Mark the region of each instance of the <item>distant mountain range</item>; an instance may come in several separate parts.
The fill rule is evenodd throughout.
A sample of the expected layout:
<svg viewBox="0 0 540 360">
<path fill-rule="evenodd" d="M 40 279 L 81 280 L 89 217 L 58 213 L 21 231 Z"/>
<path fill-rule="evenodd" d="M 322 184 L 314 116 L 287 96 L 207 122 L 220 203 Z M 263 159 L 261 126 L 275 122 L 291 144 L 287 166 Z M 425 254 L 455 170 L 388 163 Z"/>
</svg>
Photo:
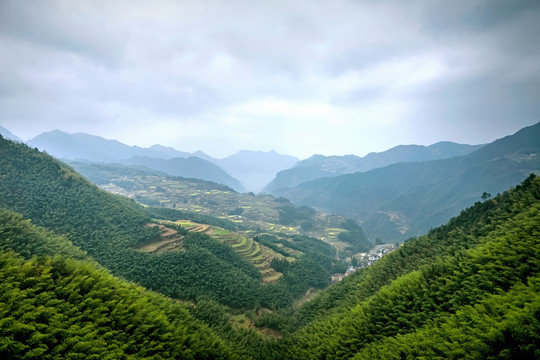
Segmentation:
<svg viewBox="0 0 540 360">
<path fill-rule="evenodd" d="M 434 227 L 443 223 L 466 207 L 481 199 L 482 194 L 497 194 L 519 183 L 530 173 L 540 173 L 540 123 L 520 130 L 515 134 L 493 142 L 467 155 L 441 160 L 397 164 L 364 172 L 323 178 L 303 183 L 293 188 L 284 188 L 272 191 L 272 195 L 285 197 L 299 205 L 307 205 L 354 219 L 359 221 L 367 235 L 372 239 L 379 237 L 385 240 L 403 240 L 411 236 L 417 236 Z"/>
<path fill-rule="evenodd" d="M 28 141 L 28 145 L 46 151 L 50 154 L 58 158 L 74 160 L 82 159 L 94 162 L 114 162 L 129 159 L 135 156 L 142 156 L 166 159 L 191 156 L 190 153 L 181 152 L 174 149 L 156 145 L 150 148 L 145 148 L 127 145 L 115 140 L 110 140 L 97 136 L 84 133 L 74 133 L 72 134 L 58 130 L 54 130 L 49 132 L 45 132 Z"/>
<path fill-rule="evenodd" d="M 179 151 L 173 148 L 160 145 L 154 145 L 148 148 L 127 145 L 115 140 L 110 140 L 97 136 L 84 133 L 76 133 L 72 134 L 57 130 L 43 133 L 28 141 L 29 145 L 45 151 L 58 158 L 69 160 L 81 160 L 93 162 L 119 163 L 127 165 L 138 165 L 165 172 L 170 175 L 196 178 L 224 184 L 239 192 L 248 191 L 260 191 L 279 171 L 290 167 L 298 161 L 296 157 L 281 155 L 274 151 L 266 152 L 244 150 L 223 159 L 216 159 L 200 151 L 193 153 Z M 24 142 L 6 129 L 0 128 L 1 133 L 7 138 Z"/>
<path fill-rule="evenodd" d="M 245 190 L 239 181 L 228 174 L 222 169 L 209 161 L 194 157 L 190 153 L 178 151 L 172 148 L 156 145 L 149 148 L 143 148 L 124 144 L 115 140 L 108 140 L 101 137 L 84 133 L 77 133 L 71 134 L 58 130 L 45 132 L 28 141 L 29 145 L 45 151 L 58 158 L 70 160 L 84 160 L 92 162 L 120 163 L 127 165 L 139 165 L 152 169 L 162 171 L 170 175 L 207 180 L 226 185 L 237 191 L 241 192 Z"/>
<path fill-rule="evenodd" d="M 433 160 L 451 158 L 457 156 L 465 155 L 478 149 L 484 145 L 473 145 L 459 144 L 451 142 L 440 142 L 430 146 L 414 145 L 400 145 L 383 152 L 377 153 L 373 152 L 363 157 L 359 157 L 354 155 L 338 156 L 331 156 L 315 155 L 305 160 L 299 162 L 292 168 L 278 172 L 276 178 L 266 186 L 263 192 L 273 194 L 283 188 L 292 188 L 304 182 L 325 177 L 331 177 L 358 172 L 363 172 L 401 162 L 413 162 Z"/>
</svg>

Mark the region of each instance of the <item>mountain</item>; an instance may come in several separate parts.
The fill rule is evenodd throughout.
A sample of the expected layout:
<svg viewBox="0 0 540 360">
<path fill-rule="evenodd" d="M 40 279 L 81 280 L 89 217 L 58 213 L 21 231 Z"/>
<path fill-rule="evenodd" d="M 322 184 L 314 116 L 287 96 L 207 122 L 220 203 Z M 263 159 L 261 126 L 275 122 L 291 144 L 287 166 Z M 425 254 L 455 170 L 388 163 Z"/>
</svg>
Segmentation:
<svg viewBox="0 0 540 360">
<path fill-rule="evenodd" d="M 192 212 L 202 216 L 209 215 L 234 225 L 252 235 L 258 233 L 293 236 L 302 235 L 317 239 L 323 239 L 345 255 L 350 247 L 352 253 L 362 236 L 357 236 L 356 239 L 346 238 L 349 230 L 361 230 L 349 219 L 304 207 L 297 207 L 285 199 L 278 199 L 268 195 L 256 195 L 252 193 L 238 193 L 226 186 L 198 179 L 190 179 L 169 176 L 161 172 L 145 168 L 118 164 L 86 163 L 71 161 L 67 163 L 76 169 L 82 175 L 107 191 L 132 198 L 145 205 L 174 209 L 181 219 L 192 219 L 185 212 Z M 222 223 L 218 226 L 230 228 Z"/>
<path fill-rule="evenodd" d="M 260 274 L 255 267 L 244 260 L 228 246 L 204 235 L 187 233 L 177 227 L 168 228 L 154 222 L 142 206 L 127 198 L 107 193 L 85 179 L 68 166 L 47 154 L 26 146 L 0 138 L 0 207 L 20 213 L 38 225 L 65 236 L 114 274 L 135 282 L 166 295 L 187 300 L 203 296 L 235 307 L 249 307 L 257 301 L 264 304 L 266 293 L 259 282 Z M 158 241 L 167 233 L 176 235 L 177 247 L 168 252 L 156 254 L 139 250 L 146 244 Z"/>
<path fill-rule="evenodd" d="M 322 292 L 300 310 L 298 316 L 305 326 L 282 341 L 280 357 L 288 359 L 479 359 L 537 359 L 540 354 L 540 256 L 540 178 L 531 175 L 515 188 L 484 202 L 478 202 L 445 225 L 435 229 L 422 237 L 410 240 L 371 266 L 360 270 Z"/>
<path fill-rule="evenodd" d="M 287 202 L 275 203 L 274 210 L 265 205 L 256 211 L 276 213 L 276 220 L 286 222 L 282 227 L 274 223 L 268 225 L 276 235 L 257 241 L 252 240 L 260 233 L 270 234 L 266 231 L 245 230 L 242 235 L 215 231 L 214 237 L 202 232 L 191 232 L 181 227 L 177 221 L 187 219 L 206 221 L 210 216 L 200 214 L 202 202 L 192 212 L 173 209 L 143 207 L 127 197 L 107 193 L 85 179 L 70 167 L 49 155 L 24 145 L 0 138 L 0 207 L 20 213 L 38 225 L 65 236 L 114 274 L 176 299 L 194 301 L 201 298 L 214 301 L 223 305 L 245 310 L 261 306 L 273 309 L 291 306 L 293 300 L 307 291 L 310 287 L 321 288 L 329 285 L 331 272 L 346 265 L 336 259 L 337 250 L 327 243 L 301 234 L 294 227 L 300 227 L 303 222 L 311 220 L 313 228 L 318 223 L 328 224 L 321 214 L 309 208 L 296 208 Z M 147 199 L 155 193 L 163 195 L 169 186 L 175 190 L 184 190 L 185 184 L 172 177 L 168 178 L 126 167 L 115 170 L 108 164 L 98 164 L 94 171 L 96 178 L 116 177 L 116 183 L 129 189 L 142 188 L 136 197 Z M 228 188 L 200 180 L 192 181 L 198 187 L 184 193 L 187 202 L 205 195 L 207 203 L 218 203 L 211 198 L 217 191 L 227 195 L 236 194 Z M 274 250 L 278 258 L 295 264 L 287 265 L 280 280 L 262 284 L 263 274 L 258 270 L 272 261 L 263 255 L 273 253 L 265 248 Z M 232 229 L 243 227 L 243 217 L 235 214 L 228 219 L 219 211 L 220 219 L 212 217 L 212 224 Z M 131 181 L 125 176 L 131 173 L 139 177 L 148 176 L 149 181 Z M 243 204 L 235 203 L 232 209 L 238 211 Z M 234 249 L 250 244 L 239 253 Z M 245 199 L 256 196 L 245 193 Z M 86 162 L 85 166 L 88 170 L 92 165 Z M 339 225 L 339 217 L 332 226 Z M 163 206 L 160 200 L 154 206 Z M 219 234 L 228 236 L 216 238 Z"/>
<path fill-rule="evenodd" d="M 268 152 L 258 151 L 242 150 L 228 157 L 221 159 L 206 158 L 210 161 L 221 167 L 235 178 L 240 179 L 247 191 L 258 192 L 274 178 L 279 171 L 292 167 L 299 159 L 295 157 L 286 155 L 282 155 L 273 150 Z"/>
<path fill-rule="evenodd" d="M 4 137 L 5 138 L 15 141 L 23 143 L 24 141 L 13 134 L 7 129 L 1 126 L 0 127 L 0 135 Z"/>
<path fill-rule="evenodd" d="M 200 156 L 186 152 L 179 151 L 171 147 L 167 147 L 162 145 L 156 144 L 152 145 L 149 149 L 153 151 L 157 152 L 157 154 L 161 154 L 160 158 L 165 158 L 167 159 L 180 157 L 185 158 L 192 156 L 196 156 L 201 158 L 202 159 Z M 205 153 L 199 152 L 200 153 L 204 154 Z"/>
<path fill-rule="evenodd" d="M 244 190 L 240 182 L 232 177 L 219 167 L 205 160 L 192 157 L 190 153 L 178 151 L 172 148 L 154 144 L 151 148 L 143 148 L 135 146 L 129 146 L 115 140 L 108 140 L 101 137 L 83 133 L 70 134 L 59 130 L 49 132 L 43 133 L 28 142 L 29 145 L 45 151 L 58 158 L 73 160 L 87 160 L 93 162 L 121 163 L 128 165 L 141 165 L 153 169 L 163 171 L 171 175 L 197 178 L 225 184 L 238 191 Z"/>
<path fill-rule="evenodd" d="M 108 140 L 101 137 L 84 133 L 76 133 L 72 134 L 57 130 L 43 133 L 28 141 L 29 145 L 45 151 L 50 154 L 58 158 L 71 159 L 83 159 L 95 162 L 113 162 L 130 158 L 134 156 L 147 156 L 161 158 L 169 158 L 168 154 L 156 149 L 150 149 L 127 145 L 115 140 Z"/>
<path fill-rule="evenodd" d="M 188 178 L 195 178 L 214 182 L 226 185 L 239 192 L 245 191 L 240 182 L 232 177 L 219 167 L 205 160 L 195 157 L 183 158 L 163 159 L 147 157 L 139 157 L 137 156 L 121 162 L 129 165 L 140 165 L 152 169 L 162 171 L 170 175 Z"/>
<path fill-rule="evenodd" d="M 295 157 L 278 154 L 274 151 L 268 152 L 242 151 L 223 159 L 216 159 L 200 151 L 193 153 L 184 152 L 157 144 L 147 148 L 127 145 L 115 140 L 108 140 L 101 137 L 84 133 L 77 133 L 71 134 L 58 130 L 40 134 L 28 142 L 30 146 L 35 147 L 61 159 L 74 160 L 85 160 L 93 162 L 121 163 L 128 165 L 142 165 L 152 169 L 163 171 L 174 176 L 191 177 L 225 184 L 237 191 L 258 191 L 273 178 L 278 171 L 288 168 L 299 160 Z"/>
<path fill-rule="evenodd" d="M 280 171 L 272 182 L 265 187 L 264 192 L 271 194 L 277 194 L 281 188 L 291 188 L 305 182 L 319 178 L 327 177 L 331 177 L 358 172 L 363 172 L 401 162 L 415 162 L 449 158 L 457 156 L 465 155 L 482 147 L 484 145 L 473 145 L 459 144 L 451 142 L 440 142 L 429 146 L 415 145 L 400 145 L 383 152 L 377 153 L 370 153 L 364 157 L 359 157 L 354 155 L 338 156 L 331 156 L 315 155 L 305 160 L 299 162 L 291 169 Z"/>
<path fill-rule="evenodd" d="M 319 179 L 304 183 L 294 188 L 274 191 L 274 194 L 286 197 L 297 204 L 310 206 L 358 220 L 370 239 L 381 238 L 385 240 L 403 240 L 411 236 L 417 236 L 457 215 L 461 210 L 479 200 L 483 194 L 496 194 L 516 184 L 529 173 L 538 173 L 540 169 L 540 123 L 520 130 L 515 134 L 493 142 L 467 155 L 448 159 L 422 162 L 396 164 L 366 172 Z"/>
<path fill-rule="evenodd" d="M 179 210 L 163 208 L 145 208 L 126 198 L 104 192 L 80 176 L 72 168 L 40 151 L 0 138 L 0 358 L 64 358 L 309 359 L 412 359 L 416 358 L 533 359 L 540 357 L 540 241 L 540 178 L 532 174 L 515 187 L 462 211 L 445 225 L 408 241 L 369 267 L 358 269 L 327 290 L 315 291 L 321 281 L 327 282 L 330 269 L 335 248 L 309 237 L 259 234 L 269 246 L 288 257 L 272 262 L 272 268 L 284 271 L 283 281 L 261 285 L 258 269 L 242 260 L 227 242 L 235 243 L 246 254 L 256 259 L 259 244 L 215 226 L 211 235 L 191 231 L 163 218 L 178 219 Z M 515 152 L 519 142 L 528 151 L 536 149 L 529 145 L 538 138 L 534 131 L 523 131 L 511 141 L 499 140 L 497 146 L 475 155 L 476 162 L 503 157 L 510 153 L 522 159 L 524 155 Z M 273 306 L 284 294 L 279 292 L 291 284 L 302 285 L 294 291 L 306 294 L 302 298 L 286 296 L 287 309 Z M 102 165 L 101 179 L 113 171 L 109 165 Z M 159 180 L 146 187 L 160 193 Z M 266 335 L 254 332 L 254 328 L 264 327 Z M 224 244 L 214 239 L 226 236 Z M 166 242 L 167 248 L 155 247 Z M 137 170 L 122 168 L 129 173 Z"/>
</svg>

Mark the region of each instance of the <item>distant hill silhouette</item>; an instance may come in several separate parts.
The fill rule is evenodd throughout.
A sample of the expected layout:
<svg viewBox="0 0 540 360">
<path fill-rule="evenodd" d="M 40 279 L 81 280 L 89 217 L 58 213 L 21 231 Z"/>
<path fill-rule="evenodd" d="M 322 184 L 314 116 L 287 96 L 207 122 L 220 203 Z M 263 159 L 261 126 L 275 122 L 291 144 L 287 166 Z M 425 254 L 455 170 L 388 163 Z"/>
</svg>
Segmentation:
<svg viewBox="0 0 540 360">
<path fill-rule="evenodd" d="M 495 195 L 517 184 L 530 173 L 540 173 L 540 123 L 520 130 L 515 134 L 493 142 L 465 156 L 433 161 L 396 164 L 366 172 L 319 179 L 304 183 L 294 188 L 274 191 L 274 195 L 283 196 L 300 205 L 307 205 L 358 220 L 369 238 L 373 239 L 379 237 L 385 240 L 403 240 L 411 236 L 417 236 L 457 215 L 461 210 L 479 200 L 484 192 Z"/>
<path fill-rule="evenodd" d="M 251 191 L 258 192 L 269 182 L 273 179 L 278 171 L 289 168 L 299 160 L 295 157 L 279 154 L 274 151 L 267 152 L 243 150 L 237 153 L 222 159 L 215 158 L 201 151 L 193 153 L 179 151 L 173 148 L 157 144 L 147 148 L 127 145 L 115 140 L 110 140 L 97 136 L 84 133 L 76 133 L 72 134 L 57 130 L 40 134 L 27 143 L 31 146 L 43 150 L 58 158 L 69 160 L 84 160 L 94 162 L 121 163 L 129 165 L 135 164 L 166 172 L 170 175 L 196 178 L 225 184 L 237 191 Z"/>
<path fill-rule="evenodd" d="M 134 156 L 144 156 L 160 158 L 171 158 L 171 150 L 175 149 L 161 147 L 143 148 L 135 146 L 130 146 L 115 140 L 110 140 L 97 136 L 84 133 L 74 133 L 72 134 L 58 130 L 43 133 L 28 141 L 29 145 L 45 151 L 58 158 L 73 160 L 78 159 L 83 159 L 95 162 L 111 162 L 128 159 Z M 188 153 L 183 153 L 179 152 L 174 156 L 191 155 Z"/>
<path fill-rule="evenodd" d="M 304 182 L 325 177 L 331 177 L 358 172 L 363 172 L 401 162 L 412 162 L 433 160 L 449 158 L 467 154 L 482 147 L 484 145 L 473 145 L 459 144 L 451 142 L 440 142 L 430 146 L 414 145 L 400 145 L 380 153 L 373 152 L 363 157 L 359 157 L 354 155 L 338 156 L 331 156 L 315 155 L 305 160 L 298 162 L 293 168 L 281 171 L 277 175 L 275 179 L 265 187 L 264 192 L 272 194 L 282 188 L 292 188 Z"/>
<path fill-rule="evenodd" d="M 128 165 L 141 165 L 156 170 L 162 171 L 170 175 L 197 178 L 227 185 L 237 191 L 244 191 L 243 185 L 218 166 L 208 161 L 194 157 L 190 153 L 178 151 L 173 148 L 160 145 L 153 145 L 150 149 L 127 145 L 115 140 L 108 140 L 101 137 L 84 133 L 77 133 L 71 134 L 58 130 L 49 132 L 43 133 L 28 142 L 29 145 L 45 151 L 58 158 L 72 160 L 85 160 L 93 162 L 121 163 Z"/>
</svg>

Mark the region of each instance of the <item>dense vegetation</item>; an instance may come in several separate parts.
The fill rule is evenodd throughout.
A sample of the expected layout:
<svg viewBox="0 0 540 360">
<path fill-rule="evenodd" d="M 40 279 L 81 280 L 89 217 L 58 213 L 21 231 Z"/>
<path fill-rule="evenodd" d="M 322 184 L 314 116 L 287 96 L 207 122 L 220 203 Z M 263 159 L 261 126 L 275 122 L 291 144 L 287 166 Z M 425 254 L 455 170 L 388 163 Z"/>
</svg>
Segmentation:
<svg viewBox="0 0 540 360">
<path fill-rule="evenodd" d="M 90 184 L 70 168 L 33 149 L 0 139 L 0 358 L 227 358 L 296 359 L 326 358 L 389 359 L 414 358 L 502 358 L 533 359 L 540 358 L 540 179 L 532 174 L 515 188 L 468 208 L 451 221 L 421 237 L 411 239 L 373 265 L 357 271 L 324 291 L 295 311 L 290 305 L 311 287 L 322 288 L 328 284 L 330 274 L 344 268 L 336 259 L 336 249 L 324 242 L 305 236 L 281 234 L 261 234 L 255 239 L 287 258 L 273 261 L 271 266 L 284 274 L 278 282 L 262 286 L 259 272 L 227 246 L 202 233 L 191 233 L 177 226 L 170 225 L 181 237 L 182 249 L 160 253 L 146 253 L 139 249 L 161 239 L 160 226 L 145 226 L 155 217 L 174 217 L 178 213 L 145 208 L 126 198 L 110 195 Z M 194 301 L 182 303 L 116 278 L 99 264 L 118 275 L 175 298 Z M 354 221 L 346 220 L 340 225 L 350 234 L 360 230 Z M 252 326 L 282 339 L 270 340 L 253 331 Z"/>
<path fill-rule="evenodd" d="M 0 209 L 0 237 L 1 241 L 0 262 L 0 357 L 4 359 L 57 359 L 61 358 L 90 359 L 148 358 L 157 359 L 183 358 L 187 359 L 224 358 L 234 357 L 229 347 L 205 326 L 190 315 L 186 307 L 162 296 L 116 278 L 93 262 L 84 259 L 85 255 L 67 240 L 34 226 L 17 214 Z"/>
<path fill-rule="evenodd" d="M 435 229 L 425 236 L 407 242 L 401 247 L 372 266 L 357 273 L 336 286 L 330 288 L 304 307 L 300 313 L 307 325 L 300 331 L 283 342 L 284 358 L 327 358 L 390 359 L 426 357 L 431 358 L 538 358 L 540 354 L 540 318 L 540 292 L 540 179 L 531 175 L 516 189 L 465 210 L 445 226 Z"/>
<path fill-rule="evenodd" d="M 309 265 L 319 260 L 315 256 L 319 253 L 335 256 L 335 251 L 331 246 L 315 239 L 303 237 L 290 241 L 293 248 L 306 249 L 306 244 L 317 244 L 320 249 L 312 245 L 308 255 L 304 257 L 287 272 L 280 283 L 264 286 L 261 282 L 261 276 L 255 267 L 243 259 L 228 246 L 204 234 L 184 232 L 181 250 L 162 253 L 150 253 L 136 250 L 141 246 L 161 240 L 157 227 L 148 227 L 152 216 L 176 220 L 185 218 L 215 223 L 228 228 L 236 228 L 233 222 L 204 215 L 169 209 L 146 209 L 125 197 L 108 194 L 91 184 L 66 165 L 41 152 L 13 142 L 0 139 L 0 167 L 3 173 L 0 183 L 0 206 L 19 212 L 36 223 L 66 237 L 113 273 L 174 298 L 194 301 L 201 296 L 235 308 L 249 309 L 259 305 L 270 307 L 284 307 L 290 305 L 293 299 L 312 286 L 319 287 L 328 285 L 331 260 L 326 259 L 323 265 L 324 271 L 320 271 L 320 264 Z"/>
<path fill-rule="evenodd" d="M 185 234 L 183 251 L 160 254 L 145 253 L 134 250 L 136 246 L 159 239 L 157 228 L 144 226 L 152 221 L 142 207 L 129 199 L 103 192 L 76 173 L 69 167 L 45 154 L 25 146 L 0 139 L 0 165 L 3 175 L 0 181 L 0 206 L 19 212 L 36 223 L 66 237 L 115 274 L 137 282 L 144 286 L 175 298 L 192 299 L 204 295 L 228 305 L 240 307 L 252 307 L 258 301 L 261 287 L 257 271 L 232 251 L 226 252 L 222 244 L 201 234 Z"/>
</svg>

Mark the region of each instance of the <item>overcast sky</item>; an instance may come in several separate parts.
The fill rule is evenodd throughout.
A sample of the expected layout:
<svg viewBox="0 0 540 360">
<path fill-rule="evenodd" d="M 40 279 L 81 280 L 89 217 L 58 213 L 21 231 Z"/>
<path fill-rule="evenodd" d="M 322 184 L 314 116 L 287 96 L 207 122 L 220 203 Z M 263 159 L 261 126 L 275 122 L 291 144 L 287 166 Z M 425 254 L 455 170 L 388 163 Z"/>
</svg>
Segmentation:
<svg viewBox="0 0 540 360">
<path fill-rule="evenodd" d="M 242 149 L 275 151 L 304 158 L 316 153 L 327 155 L 355 154 L 362 156 L 371 151 L 382 151 L 399 144 L 430 144 L 443 140 L 474 144 L 492 141 L 540 121 L 540 1 L 485 0 L 443 1 L 338 1 L 247 1 L 234 0 L 176 1 L 50 1 L 0 0 L 0 124 L 25 141 L 44 131 L 59 129 L 69 132 L 85 132 L 139 146 L 148 146 L 157 143 L 186 151 L 201 150 L 220 158 Z"/>
</svg>

